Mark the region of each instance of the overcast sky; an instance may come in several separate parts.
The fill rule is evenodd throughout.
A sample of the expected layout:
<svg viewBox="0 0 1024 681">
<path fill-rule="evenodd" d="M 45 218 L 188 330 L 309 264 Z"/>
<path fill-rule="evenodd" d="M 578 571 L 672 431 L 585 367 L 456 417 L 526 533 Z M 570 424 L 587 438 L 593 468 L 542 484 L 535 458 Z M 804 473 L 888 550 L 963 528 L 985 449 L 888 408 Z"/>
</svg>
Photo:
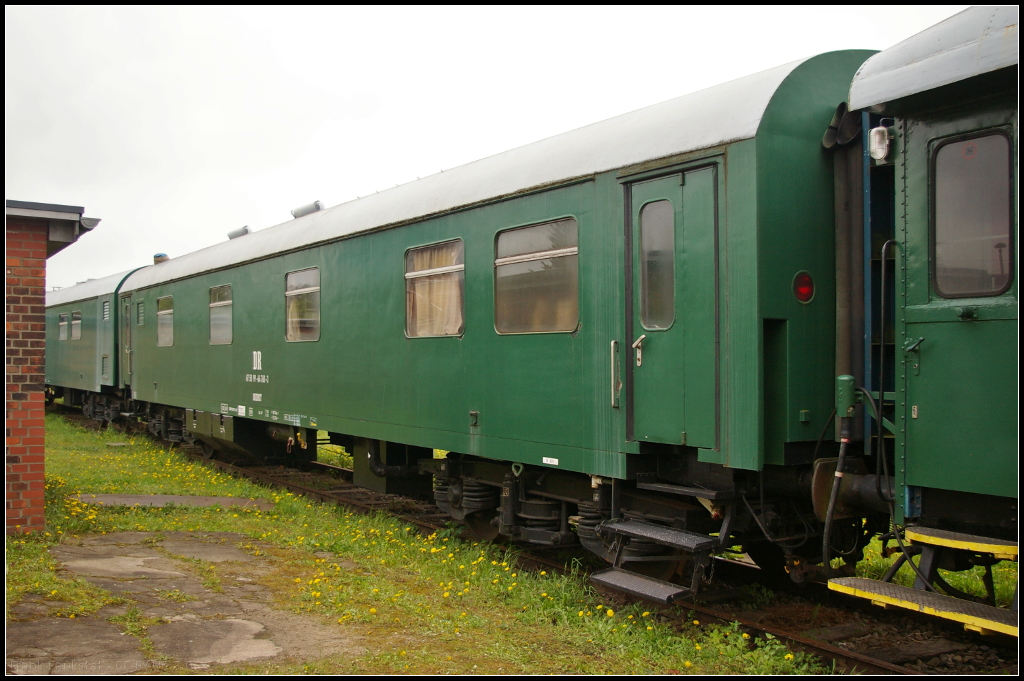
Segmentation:
<svg viewBox="0 0 1024 681">
<path fill-rule="evenodd" d="M 245 225 L 260 230 L 291 219 L 290 209 L 317 199 L 330 206 L 546 137 L 813 54 L 847 48 L 884 49 L 960 11 L 964 6 L 919 7 L 675 8 L 656 7 L 484 8 L 157 8 L 9 7 L 5 8 L 5 190 L 7 199 L 85 206 L 87 216 L 102 218 L 99 228 L 48 262 L 48 286 L 64 286 L 145 264 L 160 250 L 174 257 L 225 240 L 227 232 Z"/>
</svg>

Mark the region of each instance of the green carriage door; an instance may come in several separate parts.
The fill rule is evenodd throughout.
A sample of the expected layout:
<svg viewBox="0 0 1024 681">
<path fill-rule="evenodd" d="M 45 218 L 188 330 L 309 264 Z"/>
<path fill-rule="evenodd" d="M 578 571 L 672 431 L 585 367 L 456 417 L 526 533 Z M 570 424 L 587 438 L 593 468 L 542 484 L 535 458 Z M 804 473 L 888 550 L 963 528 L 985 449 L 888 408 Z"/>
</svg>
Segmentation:
<svg viewBox="0 0 1024 681">
<path fill-rule="evenodd" d="M 931 220 L 908 225 L 908 290 L 919 287 L 929 292 L 925 302 L 912 295 L 906 313 L 906 337 L 902 339 L 907 393 L 907 484 L 1016 497 L 1017 479 L 1017 338 L 1012 157 L 1010 138 L 999 130 L 933 141 L 929 146 Z M 926 272 L 911 265 L 926 259 L 921 251 L 927 243 L 930 282 L 914 281 Z"/>
<path fill-rule="evenodd" d="M 717 449 L 717 343 L 715 167 L 705 167 L 695 170 L 631 185 L 631 220 L 633 297 L 630 344 L 626 354 L 632 370 L 632 440 Z"/>
<path fill-rule="evenodd" d="M 133 367 L 132 356 L 132 330 L 133 320 L 131 300 L 130 296 L 121 297 L 121 311 L 122 315 L 121 330 L 121 338 L 122 356 L 120 364 L 121 370 L 121 387 L 131 386 L 132 382 L 132 371 Z"/>
</svg>

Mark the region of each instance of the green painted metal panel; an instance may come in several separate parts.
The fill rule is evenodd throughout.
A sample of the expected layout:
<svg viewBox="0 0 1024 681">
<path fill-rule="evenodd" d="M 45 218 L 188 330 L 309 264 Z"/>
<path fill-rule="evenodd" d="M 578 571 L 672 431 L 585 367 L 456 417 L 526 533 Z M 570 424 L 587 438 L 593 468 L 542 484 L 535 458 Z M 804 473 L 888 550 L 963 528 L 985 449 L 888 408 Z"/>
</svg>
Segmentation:
<svg viewBox="0 0 1024 681">
<path fill-rule="evenodd" d="M 144 326 L 133 326 L 136 372 L 133 388 L 138 399 L 217 412 L 222 410 L 273 421 L 299 419 L 299 423 L 351 434 L 544 465 L 544 459 L 558 460 L 557 467 L 625 476 L 620 409 L 610 406 L 609 341 L 621 338 L 621 303 L 609 305 L 607 294 L 621 292 L 621 277 L 607 274 L 621 269 L 621 223 L 604 215 L 621 216 L 621 196 L 604 199 L 611 207 L 593 211 L 594 183 L 583 183 L 275 258 L 134 292 L 132 303 L 144 302 L 148 316 Z M 501 335 L 494 330 L 494 267 L 496 235 L 502 230 L 568 216 L 579 222 L 580 325 L 575 332 Z M 461 337 L 409 338 L 405 335 L 404 252 L 409 248 L 456 238 L 464 239 L 466 267 L 465 333 Z M 284 273 L 309 267 L 321 269 L 321 332 L 319 341 L 289 343 L 284 340 Z M 209 288 L 232 284 L 234 337 L 231 345 L 209 345 Z M 174 346 L 158 348 L 154 315 L 156 298 L 174 295 Z M 252 369 L 252 352 L 260 352 L 262 369 Z M 470 411 L 479 412 L 478 426 L 470 428 Z"/>
<path fill-rule="evenodd" d="M 793 71 L 776 91 L 759 127 L 757 141 L 758 208 L 757 301 L 757 334 L 772 333 L 776 337 L 764 339 L 764 357 L 771 357 L 775 366 L 760 365 L 754 369 L 763 381 L 759 394 L 767 412 L 761 415 L 763 436 L 759 460 L 747 459 L 743 467 L 759 467 L 759 463 L 784 464 L 783 442 L 815 441 L 829 417 L 834 400 L 835 304 L 834 192 L 831 156 L 821 148 L 821 138 L 839 102 L 846 100 L 850 78 L 873 51 L 849 50 L 815 56 Z M 814 298 L 807 304 L 800 303 L 793 294 L 793 278 L 800 271 L 809 272 L 815 284 Z M 783 346 L 767 347 L 780 341 Z"/>
<path fill-rule="evenodd" d="M 755 470 L 761 466 L 761 373 L 760 323 L 758 314 L 757 205 L 761 195 L 757 185 L 757 150 L 755 140 L 748 140 L 729 146 L 725 161 L 725 194 L 720 222 L 720 294 L 722 397 L 721 451 L 703 449 L 698 453 L 701 461 Z"/>
<path fill-rule="evenodd" d="M 717 286 L 717 169 L 717 165 L 684 173 L 682 209 L 681 251 L 679 255 L 678 299 L 684 340 L 684 405 L 686 445 L 710 449 L 718 449 L 718 335 Z"/>
<path fill-rule="evenodd" d="M 1018 361 L 1017 298 L 1019 267 L 1015 252 L 1013 281 L 1009 290 L 998 296 L 947 299 L 938 294 L 932 284 L 932 231 L 931 227 L 932 157 L 943 140 L 987 130 L 1000 130 L 1010 136 L 1012 150 L 1017 148 L 1015 97 L 971 90 L 969 82 L 960 88 L 957 108 L 909 113 L 899 121 L 897 139 L 897 238 L 900 242 L 896 338 L 898 364 L 896 414 L 900 493 L 903 484 L 1016 498 L 1018 482 Z M 977 319 L 959 319 L 957 307 L 974 307 Z M 900 349 L 923 337 L 916 352 L 904 352 Z M 1011 216 L 1016 250 L 1017 214 Z M 1016 178 L 1017 154 L 1012 154 Z"/>
</svg>

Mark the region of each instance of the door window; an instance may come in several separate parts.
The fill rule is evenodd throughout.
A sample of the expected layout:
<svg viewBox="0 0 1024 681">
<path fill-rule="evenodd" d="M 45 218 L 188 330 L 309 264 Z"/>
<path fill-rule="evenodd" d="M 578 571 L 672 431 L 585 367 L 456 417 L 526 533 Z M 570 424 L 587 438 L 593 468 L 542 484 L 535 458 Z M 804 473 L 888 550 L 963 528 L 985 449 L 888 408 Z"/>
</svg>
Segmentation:
<svg viewBox="0 0 1024 681">
<path fill-rule="evenodd" d="M 674 209 L 670 201 L 662 200 L 646 204 L 640 211 L 641 322 L 645 329 L 653 330 L 668 329 L 675 319 L 675 288 L 674 284 L 675 238 Z"/>
<path fill-rule="evenodd" d="M 934 288 L 940 296 L 948 298 L 999 295 L 1009 288 L 1013 270 L 1012 217 L 1012 179 L 1009 140 L 1005 135 L 997 133 L 946 142 L 937 148 L 934 158 Z"/>
<path fill-rule="evenodd" d="M 173 346 L 173 296 L 169 296 L 157 299 L 157 345 L 160 347 L 168 347 Z"/>
</svg>

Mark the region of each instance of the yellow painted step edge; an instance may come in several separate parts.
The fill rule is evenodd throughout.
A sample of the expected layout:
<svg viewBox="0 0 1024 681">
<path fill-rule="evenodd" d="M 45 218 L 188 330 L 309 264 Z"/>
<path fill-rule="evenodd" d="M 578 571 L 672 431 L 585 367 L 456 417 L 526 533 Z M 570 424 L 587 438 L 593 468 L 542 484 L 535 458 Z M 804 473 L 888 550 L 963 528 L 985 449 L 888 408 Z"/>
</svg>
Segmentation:
<svg viewBox="0 0 1024 681">
<path fill-rule="evenodd" d="M 961 613 L 952 612 L 918 604 L 913 602 L 865 591 L 856 588 L 829 582 L 829 589 L 844 593 L 868 600 L 875 604 L 891 605 L 963 623 L 975 631 L 993 631 L 1018 637 L 1018 627 L 1000 623 Z"/>
<path fill-rule="evenodd" d="M 971 542 L 945 538 L 938 538 L 920 534 L 908 529 L 904 535 L 913 542 L 930 545 L 934 545 L 983 553 L 990 553 L 1003 560 L 1016 560 L 1018 555 L 1018 547 L 1004 544 L 990 544 L 979 542 Z"/>
</svg>

